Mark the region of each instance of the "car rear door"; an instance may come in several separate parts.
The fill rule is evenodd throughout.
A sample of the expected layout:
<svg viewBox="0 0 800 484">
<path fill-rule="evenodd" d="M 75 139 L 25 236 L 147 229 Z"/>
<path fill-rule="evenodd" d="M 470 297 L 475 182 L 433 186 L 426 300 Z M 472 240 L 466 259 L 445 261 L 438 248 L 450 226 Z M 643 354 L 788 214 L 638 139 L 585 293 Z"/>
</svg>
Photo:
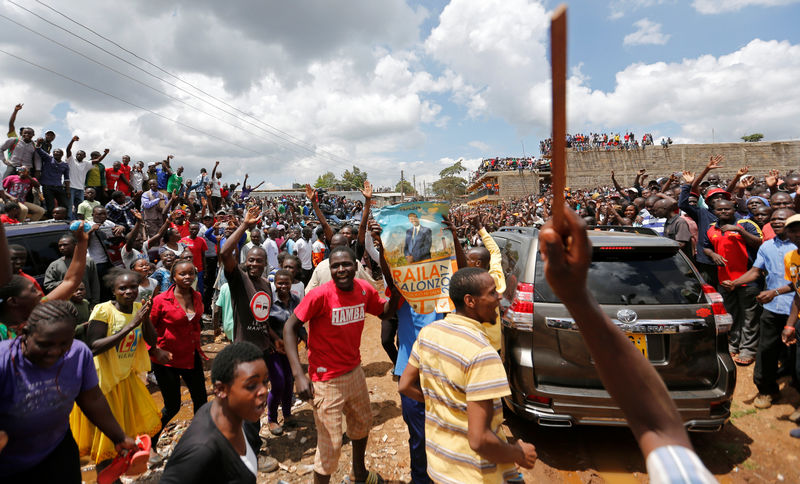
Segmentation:
<svg viewBox="0 0 800 484">
<path fill-rule="evenodd" d="M 712 312 L 704 294 L 701 280 L 684 256 L 676 250 L 623 247 L 595 247 L 587 281 L 587 285 L 605 313 L 651 362 L 670 389 L 699 389 L 712 387 L 718 377 L 716 328 Z M 534 282 L 534 304 L 533 359 L 536 384 L 584 388 L 603 388 L 576 323 L 552 292 L 545 279 L 541 256 L 537 253 Z"/>
</svg>

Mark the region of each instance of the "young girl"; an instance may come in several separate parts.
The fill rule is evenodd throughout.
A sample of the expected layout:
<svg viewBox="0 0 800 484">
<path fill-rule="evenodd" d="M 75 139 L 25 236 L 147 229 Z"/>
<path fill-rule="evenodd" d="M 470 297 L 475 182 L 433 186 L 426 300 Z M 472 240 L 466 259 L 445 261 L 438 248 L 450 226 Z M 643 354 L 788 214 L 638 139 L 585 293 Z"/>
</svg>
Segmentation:
<svg viewBox="0 0 800 484">
<path fill-rule="evenodd" d="M 160 482 L 164 484 L 180 483 L 184 484 L 234 482 L 249 484 L 255 484 L 258 466 L 257 453 L 262 442 L 256 432 L 245 431 L 244 421 L 258 422 L 265 409 L 267 398 L 268 372 L 263 357 L 263 351 L 250 342 L 237 342 L 226 347 L 218 353 L 213 363 L 211 373 L 216 399 L 201 408 L 175 448 L 166 466 Z"/>
<path fill-rule="evenodd" d="M 158 409 L 138 373 L 147 372 L 150 368 L 149 353 L 141 339 L 146 340 L 151 347 L 150 353 L 156 361 L 166 362 L 171 358 L 168 353 L 156 347 L 155 331 L 149 321 L 150 301 L 143 305 L 135 301 L 138 294 L 139 275 L 129 270 L 112 270 L 104 280 L 111 288 L 115 299 L 96 306 L 91 314 L 87 334 L 88 344 L 92 351 L 99 378 L 99 386 L 125 432 L 131 435 L 146 434 L 153 436 L 160 430 L 161 426 Z M 117 454 L 111 441 L 101 433 L 77 406 L 70 415 L 70 425 L 78 443 L 81 455 L 90 455 L 100 468 Z"/>
<path fill-rule="evenodd" d="M 268 399 L 268 412 L 269 430 L 274 435 L 281 435 L 284 427 L 278 424 L 278 407 L 282 405 L 284 426 L 291 422 L 291 409 L 293 398 L 293 380 L 291 368 L 284 351 L 279 350 L 266 356 L 267 363 L 270 375 L 271 388 Z M 279 269 L 275 276 L 275 296 L 272 302 L 268 321 L 272 338 L 277 342 L 283 340 L 283 327 L 286 322 L 300 302 L 300 299 L 291 292 L 293 278 L 291 273 L 285 269 Z M 282 344 L 278 344 L 278 348 L 282 348 Z"/>
<path fill-rule="evenodd" d="M 150 277 L 150 263 L 145 259 L 137 259 L 132 266 L 132 270 L 140 275 L 139 290 L 136 302 L 144 302 L 160 292 L 159 282 L 155 279 Z"/>
<path fill-rule="evenodd" d="M 74 404 L 88 415 L 99 427 L 104 438 L 109 441 L 115 454 L 123 449 L 135 449 L 135 442 L 122 431 L 99 387 L 91 352 L 83 342 L 73 340 L 78 312 L 68 301 L 52 301 L 36 305 L 19 337 L 0 343 L 0 393 L 0 429 L 8 434 L 8 442 L 0 454 L 0 481 L 7 483 L 59 482 L 80 484 L 81 476 L 78 449 L 69 427 L 69 416 Z"/>
<path fill-rule="evenodd" d="M 158 292 L 165 292 L 172 284 L 171 269 L 177 257 L 172 251 L 163 252 L 161 261 L 162 267 L 157 268 L 151 277 L 158 282 Z"/>
<path fill-rule="evenodd" d="M 207 401 L 207 396 L 201 356 L 201 329 L 203 310 L 202 295 L 191 288 L 196 278 L 196 269 L 191 260 L 182 260 L 175 263 L 172 267 L 171 277 L 174 283 L 169 289 L 154 298 L 150 319 L 157 334 L 157 347 L 172 354 L 169 362 L 160 362 L 154 359 L 152 367 L 164 401 L 164 407 L 161 418 L 162 428 L 178 413 L 181 403 L 180 378 L 183 378 L 192 398 L 195 414 Z M 159 435 L 154 438 L 154 447 L 157 442 Z"/>
</svg>

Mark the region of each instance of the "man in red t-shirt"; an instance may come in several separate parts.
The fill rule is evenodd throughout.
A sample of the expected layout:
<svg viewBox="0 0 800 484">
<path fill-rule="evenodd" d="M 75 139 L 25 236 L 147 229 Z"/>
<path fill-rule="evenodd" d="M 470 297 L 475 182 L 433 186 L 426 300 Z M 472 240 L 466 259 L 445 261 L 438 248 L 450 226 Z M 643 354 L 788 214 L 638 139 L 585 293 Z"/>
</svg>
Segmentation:
<svg viewBox="0 0 800 484">
<path fill-rule="evenodd" d="M 111 168 L 106 168 L 106 185 L 110 191 L 122 191 L 126 196 L 130 196 L 132 189 L 131 185 L 121 162 L 115 161 Z"/>
<path fill-rule="evenodd" d="M 180 242 L 187 246 L 187 248 L 192 254 L 193 258 L 193 262 L 197 270 L 197 290 L 200 294 L 204 294 L 204 282 L 205 253 L 209 248 L 204 238 L 198 237 L 199 229 L 199 223 L 193 222 L 188 225 L 189 235 L 182 238 Z"/>
<path fill-rule="evenodd" d="M 752 265 L 758 248 L 761 243 L 761 235 L 753 222 L 745 219 L 736 222 L 733 202 L 721 199 L 716 202 L 713 212 L 719 220 L 709 226 L 703 252 L 718 266 L 718 281 L 735 280 L 747 272 Z M 719 290 L 723 297 L 725 308 L 732 315 L 733 323 L 728 335 L 729 351 L 737 364 L 748 365 L 755 361 L 758 339 L 758 324 L 760 317 L 761 307 L 755 298 L 760 291 L 758 283 L 746 283 L 729 290 L 721 286 Z"/>
<path fill-rule="evenodd" d="M 19 205 L 16 201 L 11 201 L 5 203 L 5 213 L 0 216 L 0 222 L 9 225 L 20 224 L 19 218 L 21 210 Z"/>
<path fill-rule="evenodd" d="M 342 444 L 342 414 L 346 416 L 347 434 L 353 444 L 353 457 L 351 481 L 366 482 L 369 475 L 364 463 L 364 456 L 372 418 L 368 391 L 360 357 L 360 347 L 365 315 L 369 313 L 383 319 L 396 310 L 399 295 L 392 282 L 387 280 L 392 296 L 386 302 L 369 283 L 355 278 L 356 260 L 354 252 L 345 245 L 332 248 L 330 255 L 330 269 L 333 280 L 309 292 L 285 324 L 283 335 L 285 344 L 277 344 L 278 349 L 283 346 L 292 368 L 299 397 L 305 400 L 313 398 L 314 415 L 317 431 L 317 447 L 314 466 L 315 482 L 327 482 L 337 468 Z M 297 351 L 297 333 L 303 322 L 308 322 L 308 367 L 313 386 L 302 370 Z"/>
</svg>

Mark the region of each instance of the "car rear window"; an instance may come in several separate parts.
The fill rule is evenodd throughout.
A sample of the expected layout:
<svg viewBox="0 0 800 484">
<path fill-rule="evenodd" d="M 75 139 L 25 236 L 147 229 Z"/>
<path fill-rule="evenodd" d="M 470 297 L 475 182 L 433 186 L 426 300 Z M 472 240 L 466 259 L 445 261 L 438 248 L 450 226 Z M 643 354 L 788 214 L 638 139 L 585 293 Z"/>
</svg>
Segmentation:
<svg viewBox="0 0 800 484">
<path fill-rule="evenodd" d="M 599 304 L 619 305 L 692 304 L 698 303 L 702 296 L 702 284 L 695 274 L 690 265 L 680 253 L 647 253 L 643 251 L 599 251 L 595 249 L 587 280 L 588 287 Z M 547 283 L 544 274 L 544 264 L 539 253 L 537 256 L 534 287 L 534 302 L 555 302 L 559 301 Z"/>
</svg>

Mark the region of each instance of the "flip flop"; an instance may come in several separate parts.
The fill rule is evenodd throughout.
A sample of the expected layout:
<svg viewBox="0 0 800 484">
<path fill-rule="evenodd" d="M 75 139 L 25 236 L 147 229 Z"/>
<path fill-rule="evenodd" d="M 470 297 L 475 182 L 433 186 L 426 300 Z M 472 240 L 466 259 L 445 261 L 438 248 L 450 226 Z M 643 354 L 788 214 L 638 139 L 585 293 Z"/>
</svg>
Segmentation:
<svg viewBox="0 0 800 484">
<path fill-rule="evenodd" d="M 732 359 L 737 364 L 741 366 L 748 366 L 755 362 L 755 358 L 745 359 L 747 358 L 742 358 L 738 355 Z"/>
<path fill-rule="evenodd" d="M 120 478 L 123 474 L 130 475 L 135 475 L 143 473 L 147 470 L 147 464 L 149 457 L 151 442 L 150 437 L 146 435 L 139 435 L 136 441 L 139 450 L 135 451 L 130 451 L 123 455 L 119 455 L 113 459 L 112 463 L 97 475 L 97 484 L 112 484 Z M 134 470 L 130 468 L 135 458 Z M 143 450 L 146 445 L 147 449 Z"/>
</svg>

